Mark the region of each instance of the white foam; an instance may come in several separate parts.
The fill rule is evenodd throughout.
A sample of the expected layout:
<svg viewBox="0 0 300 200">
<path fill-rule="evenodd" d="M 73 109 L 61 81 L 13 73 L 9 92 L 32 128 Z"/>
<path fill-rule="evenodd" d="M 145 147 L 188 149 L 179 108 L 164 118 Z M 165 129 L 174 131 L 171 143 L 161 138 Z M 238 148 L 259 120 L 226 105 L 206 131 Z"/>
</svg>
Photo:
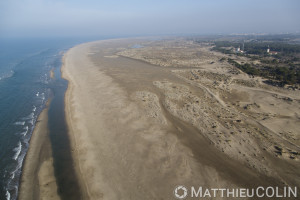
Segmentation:
<svg viewBox="0 0 300 200">
<path fill-rule="evenodd" d="M 25 132 L 21 132 L 20 135 L 25 136 L 26 136 L 27 132 L 28 131 L 23 131 Z"/>
<path fill-rule="evenodd" d="M 32 119 L 28 121 L 32 126 L 34 123 L 34 119 Z"/>
<path fill-rule="evenodd" d="M 15 147 L 13 151 L 16 152 L 14 156 L 13 157 L 14 161 L 15 159 L 16 161 L 19 156 L 21 151 L 22 145 L 20 141 L 19 140 L 18 146 L 16 148 Z"/>
<path fill-rule="evenodd" d="M 33 106 L 33 110 L 31 111 L 35 112 L 36 110 L 36 106 Z"/>
<path fill-rule="evenodd" d="M 42 98 L 41 96 L 42 100 L 45 100 L 45 94 L 43 93 L 41 94 Z"/>
<path fill-rule="evenodd" d="M 6 193 L 6 200 L 10 200 L 10 194 L 7 190 Z"/>
<path fill-rule="evenodd" d="M 13 173 L 12 173 L 10 178 L 13 179 L 14 179 L 15 175 L 14 171 Z"/>
<path fill-rule="evenodd" d="M 36 94 L 37 98 L 39 96 L 39 92 L 37 92 Z"/>
<path fill-rule="evenodd" d="M 14 186 L 15 192 L 16 196 L 18 193 L 18 185 L 16 185 Z"/>
<path fill-rule="evenodd" d="M 34 113 L 33 112 L 31 113 L 27 116 L 21 119 L 25 120 L 32 119 L 34 118 Z"/>
<path fill-rule="evenodd" d="M 18 125 L 24 125 L 25 123 L 25 121 L 18 121 L 20 122 L 16 122 L 13 124 Z"/>
<path fill-rule="evenodd" d="M 28 126 L 25 126 L 24 129 L 25 131 L 21 133 L 20 134 L 24 136 L 26 136 L 26 135 L 28 131 Z"/>
<path fill-rule="evenodd" d="M 2 74 L 0 74 L 0 80 L 9 78 L 13 76 L 14 75 L 14 71 L 12 70 L 9 71 L 9 72 Z"/>
<path fill-rule="evenodd" d="M 21 153 L 21 155 L 19 152 L 19 156 L 17 158 L 17 165 L 14 171 L 11 172 L 11 178 L 9 182 L 10 185 L 10 181 L 12 181 L 15 177 L 16 173 L 19 174 L 20 172 L 20 168 L 21 170 L 22 165 L 25 155 L 25 153 Z M 21 144 L 19 141 L 19 145 L 21 145 L 19 149 L 21 150 L 22 145 Z M 16 188 L 17 190 L 17 185 Z"/>
</svg>

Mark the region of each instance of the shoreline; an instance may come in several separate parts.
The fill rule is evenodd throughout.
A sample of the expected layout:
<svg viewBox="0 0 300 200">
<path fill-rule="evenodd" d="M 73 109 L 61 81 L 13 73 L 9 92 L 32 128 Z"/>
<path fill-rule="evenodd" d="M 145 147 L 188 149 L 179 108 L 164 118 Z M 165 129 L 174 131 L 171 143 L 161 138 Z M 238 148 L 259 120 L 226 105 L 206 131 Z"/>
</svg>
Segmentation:
<svg viewBox="0 0 300 200">
<path fill-rule="evenodd" d="M 72 98 L 71 97 L 73 87 L 73 83 L 67 78 L 65 74 L 66 62 L 65 60 L 67 55 L 70 50 L 82 44 L 80 44 L 71 48 L 63 55 L 62 62 L 62 66 L 60 70 L 61 74 L 61 77 L 68 82 L 68 85 L 64 96 L 64 100 L 65 118 L 68 129 L 68 135 L 70 143 L 72 159 L 73 159 L 74 167 L 77 177 L 78 183 L 80 187 L 82 198 L 83 199 L 89 199 L 86 197 L 89 197 L 89 193 L 88 189 L 86 185 L 86 182 L 83 177 L 81 171 L 77 154 L 77 147 L 76 149 L 77 143 L 76 138 L 74 137 L 71 123 L 71 117 L 70 112 L 71 114 L 70 107 L 70 103 L 66 103 L 72 101 L 68 99 Z"/>
<path fill-rule="evenodd" d="M 48 111 L 50 103 L 50 99 L 46 105 L 46 106 L 39 115 L 34 128 L 29 144 L 29 148 L 25 158 L 24 164 L 23 166 L 20 184 L 20 189 L 18 199 L 23 200 L 42 199 L 46 198 L 55 200 L 60 199 L 57 190 L 56 179 L 54 175 L 52 152 L 51 146 L 49 138 L 48 119 Z M 51 194 L 51 198 L 49 198 L 49 194 Z"/>
<path fill-rule="evenodd" d="M 29 144 L 29 148 L 26 155 L 22 169 L 22 173 L 19 185 L 19 191 L 17 199 L 23 200 L 42 199 L 52 199 L 50 200 L 67 199 L 70 197 L 73 199 L 81 199 L 81 192 L 77 186 L 78 182 L 76 174 L 74 171 L 73 156 L 70 155 L 72 150 L 66 124 L 64 123 L 65 119 L 64 110 L 65 109 L 64 98 L 66 94 L 66 80 L 62 78 L 61 73 L 64 63 L 63 64 L 64 56 L 61 58 L 62 64 L 57 71 L 53 67 L 50 71 L 50 78 L 55 79 L 55 83 L 52 89 L 55 95 L 47 101 L 45 107 L 38 116 Z"/>
<path fill-rule="evenodd" d="M 252 143 L 244 144 L 256 146 L 259 152 L 250 158 L 250 162 L 254 167 L 244 163 L 242 158 L 233 158 L 237 151 L 231 149 L 223 151 L 217 148 L 225 148 L 229 145 L 214 144 L 211 135 L 205 135 L 203 131 L 189 120 L 189 109 L 178 112 L 176 106 L 172 105 L 172 97 L 180 102 L 177 106 L 185 105 L 185 98 L 193 97 L 192 104 L 198 109 L 194 102 L 200 102 L 201 95 L 205 97 L 206 91 L 180 76 L 167 68 L 162 68 L 140 60 L 116 54 L 121 49 L 125 49 L 143 40 L 139 39 L 112 39 L 85 43 L 77 45 L 71 48 L 63 55 L 60 70 L 61 78 L 68 82 L 63 98 L 64 119 L 67 127 L 66 136 L 69 142 L 63 150 L 51 146 L 51 139 L 49 135 L 48 118 L 49 100 L 45 109 L 40 113 L 30 141 L 29 149 L 25 159 L 20 185 L 19 199 L 62 199 L 71 193 L 75 192 L 75 199 L 143 199 L 172 198 L 173 190 L 178 184 L 222 188 L 230 188 L 260 186 L 279 186 L 293 184 L 297 185 L 297 180 L 289 177 L 285 183 L 278 174 L 286 175 L 278 166 L 272 168 L 271 164 L 279 161 L 281 166 L 287 166 L 288 162 L 278 160 L 266 150 L 262 150 L 256 140 L 249 138 Z M 73 177 L 72 182 L 60 183 L 65 176 L 59 172 L 55 174 L 55 164 L 53 160 L 53 148 L 57 153 L 62 152 L 71 154 L 71 161 L 63 166 L 68 166 L 72 163 L 73 172 L 63 169 L 62 171 Z M 79 190 L 59 191 L 59 184 L 65 185 L 78 184 Z M 248 149 L 238 146 L 238 141 L 225 140 L 230 143 L 229 147 L 236 145 L 242 151 L 247 153 Z M 256 161 L 260 155 L 266 162 L 262 163 Z M 259 168 L 261 163 L 263 167 L 268 167 L 265 172 Z M 206 98 L 202 103 L 211 106 Z M 208 127 L 208 132 L 213 130 Z"/>
</svg>

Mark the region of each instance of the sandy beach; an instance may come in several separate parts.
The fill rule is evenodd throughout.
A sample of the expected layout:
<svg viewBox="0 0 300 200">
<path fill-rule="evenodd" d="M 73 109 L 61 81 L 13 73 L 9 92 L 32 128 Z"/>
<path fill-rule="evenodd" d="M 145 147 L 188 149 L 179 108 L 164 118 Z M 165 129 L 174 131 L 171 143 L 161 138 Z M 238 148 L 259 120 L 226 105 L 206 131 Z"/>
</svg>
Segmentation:
<svg viewBox="0 0 300 200">
<path fill-rule="evenodd" d="M 48 132 L 48 108 L 46 108 L 40 114 L 30 141 L 30 146 L 26 156 L 20 186 L 20 190 L 18 199 L 22 200 L 43 199 L 56 200 L 60 199 L 57 190 L 56 180 L 54 174 L 53 162 L 51 146 L 49 139 Z M 48 107 L 49 101 L 47 105 Z"/>
<path fill-rule="evenodd" d="M 213 188 L 251 188 L 259 186 L 299 186 L 299 129 L 299 92 L 291 92 L 270 88 L 258 80 L 251 80 L 243 73 L 235 73 L 233 68 L 219 61 L 222 55 L 214 53 L 200 46 L 195 47 L 183 42 L 186 55 L 180 57 L 175 53 L 179 51 L 178 41 L 157 42 L 143 39 L 121 39 L 86 43 L 72 48 L 65 54 L 62 75 L 69 83 L 65 98 L 65 110 L 75 167 L 84 199 L 173 199 L 174 188 L 179 185 Z M 289 132 L 282 131 L 280 123 L 289 124 Z M 196 59 L 189 58 L 195 48 L 200 56 Z M 130 48 L 136 44 L 141 44 L 142 48 Z M 293 99 L 287 103 L 286 98 Z M 174 53 L 168 54 L 168 49 Z"/>
</svg>

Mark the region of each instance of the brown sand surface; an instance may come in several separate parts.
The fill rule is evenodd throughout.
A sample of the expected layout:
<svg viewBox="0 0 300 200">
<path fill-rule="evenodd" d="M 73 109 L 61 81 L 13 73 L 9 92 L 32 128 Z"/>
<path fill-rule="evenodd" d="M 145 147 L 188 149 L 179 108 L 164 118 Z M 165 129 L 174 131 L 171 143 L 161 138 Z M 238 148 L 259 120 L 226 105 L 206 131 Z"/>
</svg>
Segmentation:
<svg viewBox="0 0 300 200">
<path fill-rule="evenodd" d="M 212 188 L 252 188 L 258 186 L 300 186 L 299 165 L 299 93 L 270 88 L 257 80 L 252 79 L 228 65 L 217 61 L 224 55 L 213 54 L 205 47 L 194 47 L 189 43 L 169 41 L 165 43 L 141 39 L 119 39 L 82 44 L 71 49 L 66 53 L 62 70 L 63 77 L 70 82 L 65 96 L 66 114 L 75 165 L 85 199 L 173 199 L 173 189 L 178 185 Z M 135 44 L 143 44 L 144 48 L 133 49 L 129 47 Z M 289 131 L 280 133 L 280 127 L 288 125 Z M 184 45 L 185 55 L 180 54 L 180 45 Z M 284 120 L 278 120 L 278 116 Z M 192 59 L 194 55 L 199 56 Z"/>
<path fill-rule="evenodd" d="M 54 174 L 53 162 L 51 146 L 48 134 L 48 108 L 46 108 L 40 114 L 30 141 L 30 145 L 26 157 L 23 169 L 20 187 L 19 200 L 31 200 L 35 199 L 56 200 L 60 199 L 57 190 L 56 180 Z"/>
<path fill-rule="evenodd" d="M 55 78 L 54 69 L 53 67 L 50 71 L 50 78 L 53 79 Z"/>
</svg>

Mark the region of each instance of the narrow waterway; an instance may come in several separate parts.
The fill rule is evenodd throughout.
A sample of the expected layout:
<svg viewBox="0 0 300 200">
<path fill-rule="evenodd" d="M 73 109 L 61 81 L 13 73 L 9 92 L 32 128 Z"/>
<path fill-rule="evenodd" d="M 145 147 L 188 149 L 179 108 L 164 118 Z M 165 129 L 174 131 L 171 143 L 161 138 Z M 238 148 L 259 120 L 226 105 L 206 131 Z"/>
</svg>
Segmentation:
<svg viewBox="0 0 300 200">
<path fill-rule="evenodd" d="M 48 122 L 50 134 L 49 133 L 52 148 L 54 163 L 54 169 L 57 182 L 58 190 L 59 194 L 63 200 L 72 199 L 72 200 L 81 199 L 81 195 L 80 188 L 78 184 L 76 175 L 71 154 L 71 147 L 70 142 L 68 136 L 68 132 L 67 125 L 65 119 L 64 100 L 64 96 L 68 85 L 67 81 L 61 78 L 60 67 L 54 68 L 54 76 L 55 80 L 51 88 L 53 92 L 53 97 L 50 106 L 48 114 Z M 56 61 L 61 63 L 61 60 Z"/>
</svg>

